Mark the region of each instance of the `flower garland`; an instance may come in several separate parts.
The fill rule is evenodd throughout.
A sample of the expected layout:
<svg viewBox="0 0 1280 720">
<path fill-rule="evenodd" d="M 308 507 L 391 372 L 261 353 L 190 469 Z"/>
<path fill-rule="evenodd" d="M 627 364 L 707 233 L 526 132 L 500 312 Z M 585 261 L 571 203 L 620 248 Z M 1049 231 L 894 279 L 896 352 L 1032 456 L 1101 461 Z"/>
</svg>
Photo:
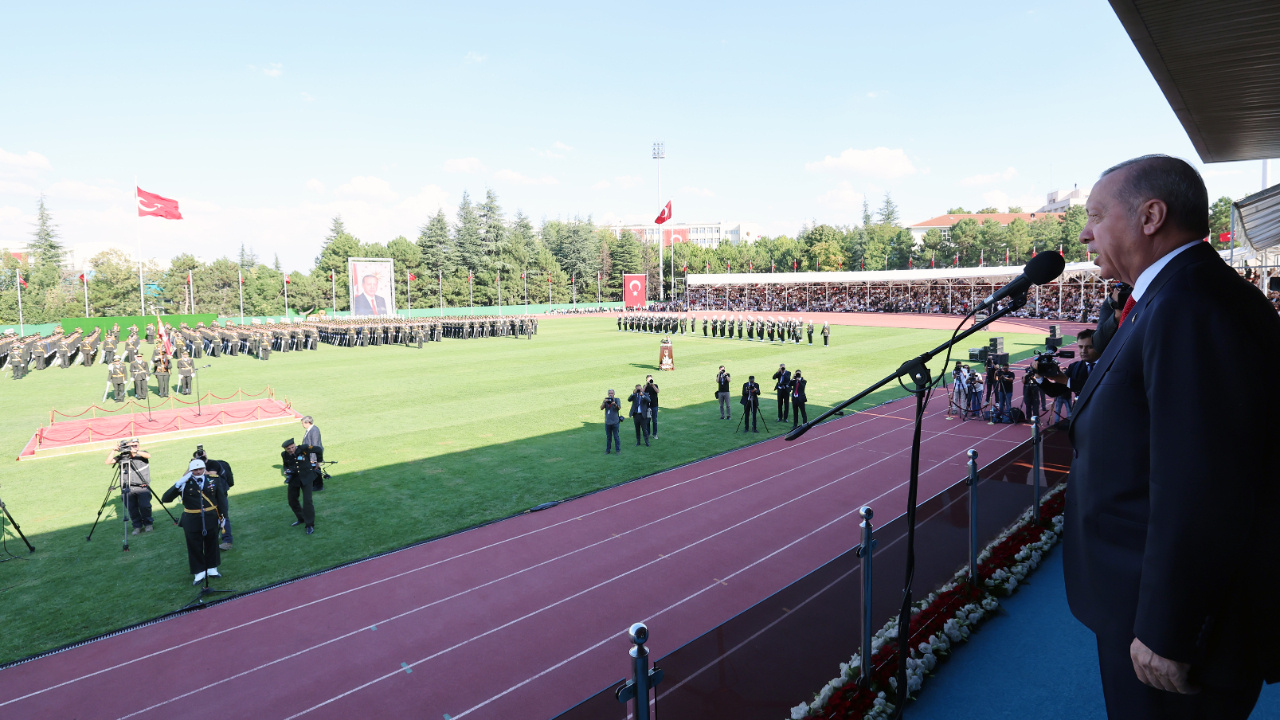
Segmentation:
<svg viewBox="0 0 1280 720">
<path fill-rule="evenodd" d="M 913 605 L 908 638 L 915 644 L 907 660 L 908 695 L 913 696 L 921 689 L 923 681 L 954 648 L 968 640 L 972 631 L 999 607 L 998 598 L 1011 595 L 1061 537 L 1066 486 L 1063 482 L 1048 492 L 1042 500 L 1040 517 L 1049 518 L 1048 522 L 1037 521 L 1030 508 L 978 555 L 978 575 L 982 589 L 969 584 L 967 568 L 959 570 L 945 585 Z M 812 702 L 799 704 L 791 710 L 791 720 L 810 718 L 861 718 L 865 720 L 887 720 L 895 709 L 891 701 L 897 697 L 897 654 L 898 618 L 895 614 L 872 638 L 870 683 L 865 689 L 858 685 L 862 659 L 858 653 L 839 666 L 840 674 L 824 686 Z"/>
</svg>

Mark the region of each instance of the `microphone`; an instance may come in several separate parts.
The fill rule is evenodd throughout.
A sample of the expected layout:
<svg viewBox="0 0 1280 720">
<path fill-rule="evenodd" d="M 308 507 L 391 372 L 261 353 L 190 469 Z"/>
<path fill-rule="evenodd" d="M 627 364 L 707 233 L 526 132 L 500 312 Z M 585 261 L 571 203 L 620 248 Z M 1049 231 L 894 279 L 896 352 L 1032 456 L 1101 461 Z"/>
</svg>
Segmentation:
<svg viewBox="0 0 1280 720">
<path fill-rule="evenodd" d="M 992 307 L 1001 300 L 1007 297 L 1019 295 L 1026 292 L 1032 285 L 1041 285 L 1056 279 L 1063 271 L 1065 267 L 1065 260 L 1062 255 L 1054 252 L 1045 252 L 1039 254 L 1024 266 L 1024 271 L 1012 281 L 984 299 L 974 311 L 980 311 Z"/>
</svg>

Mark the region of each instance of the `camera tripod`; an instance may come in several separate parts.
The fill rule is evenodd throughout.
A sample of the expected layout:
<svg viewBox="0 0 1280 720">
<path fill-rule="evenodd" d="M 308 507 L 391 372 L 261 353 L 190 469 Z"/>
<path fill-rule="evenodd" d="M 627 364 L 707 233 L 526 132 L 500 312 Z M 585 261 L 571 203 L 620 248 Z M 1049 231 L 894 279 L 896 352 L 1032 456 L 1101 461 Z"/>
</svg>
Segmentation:
<svg viewBox="0 0 1280 720">
<path fill-rule="evenodd" d="M 2 499 L 0 499 L 0 531 L 0 543 L 4 543 L 4 529 L 3 525 L 6 518 L 13 527 L 18 536 L 21 538 L 31 554 L 36 550 L 22 532 L 20 526 L 8 510 Z M 10 556 L 0 562 L 19 557 L 14 555 L 7 550 L 7 544 L 3 545 L 5 553 Z"/>
<path fill-rule="evenodd" d="M 121 482 L 123 457 L 118 453 L 117 460 L 114 466 L 111 480 L 103 501 L 98 510 L 97 515 L 89 533 L 86 537 L 86 542 L 90 541 L 103 512 L 110 501 L 112 492 L 120 488 L 122 508 L 121 513 L 124 526 L 123 544 L 122 551 L 129 551 L 129 535 L 130 521 L 127 497 Z M 170 517 L 175 526 L 179 523 L 148 483 L 148 490 L 155 499 Z"/>
<path fill-rule="evenodd" d="M 735 432 L 743 426 L 743 422 L 748 418 L 748 412 L 754 412 L 754 419 L 758 419 L 761 424 L 764 424 L 766 433 L 770 432 L 763 415 L 760 411 L 758 401 L 749 406 L 744 405 L 737 428 L 735 428 Z"/>
</svg>

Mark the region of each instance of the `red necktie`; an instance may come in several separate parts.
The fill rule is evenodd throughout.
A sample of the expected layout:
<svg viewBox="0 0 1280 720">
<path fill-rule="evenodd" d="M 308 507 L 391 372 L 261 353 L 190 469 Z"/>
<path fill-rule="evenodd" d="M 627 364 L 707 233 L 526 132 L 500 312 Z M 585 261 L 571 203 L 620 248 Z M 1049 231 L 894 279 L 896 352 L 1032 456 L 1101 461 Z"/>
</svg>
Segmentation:
<svg viewBox="0 0 1280 720">
<path fill-rule="evenodd" d="M 1136 304 L 1136 301 L 1131 294 L 1127 299 L 1125 304 L 1118 318 L 1117 329 L 1122 326 L 1127 316 Z"/>
</svg>

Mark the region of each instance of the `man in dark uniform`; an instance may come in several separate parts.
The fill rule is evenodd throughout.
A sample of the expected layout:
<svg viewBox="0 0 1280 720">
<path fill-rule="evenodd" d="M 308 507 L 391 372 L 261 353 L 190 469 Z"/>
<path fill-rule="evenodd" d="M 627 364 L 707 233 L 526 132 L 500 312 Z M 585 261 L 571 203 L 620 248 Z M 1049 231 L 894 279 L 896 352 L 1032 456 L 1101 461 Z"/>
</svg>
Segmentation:
<svg viewBox="0 0 1280 720">
<path fill-rule="evenodd" d="M 306 446 L 298 446 L 292 438 L 282 443 L 282 454 L 283 470 L 288 487 L 287 499 L 290 509 L 294 512 L 296 519 L 290 526 L 305 525 L 305 532 L 309 535 L 314 533 L 315 514 L 312 497 L 313 485 L 316 476 L 310 448 Z M 299 501 L 300 493 L 302 497 L 301 505 Z"/>
<path fill-rule="evenodd" d="M 220 521 L 218 510 L 219 496 L 219 486 L 213 479 L 206 477 L 205 463 L 197 458 L 190 462 L 188 472 L 172 487 L 167 490 L 161 498 L 161 502 L 170 502 L 181 496 L 183 505 L 183 514 L 179 523 L 185 533 L 189 567 L 194 576 L 193 586 L 208 577 L 219 577 L 220 552 L 218 541 Z"/>
<path fill-rule="evenodd" d="M 824 347 L 829 345 L 830 327 L 828 322 L 824 322 L 822 328 L 821 333 L 823 340 Z"/>
<path fill-rule="evenodd" d="M 747 341 L 754 341 L 755 337 L 755 320 L 748 315 L 747 324 Z"/>
<path fill-rule="evenodd" d="M 702 330 L 705 338 L 708 336 L 708 320 L 704 315 L 702 322 Z"/>
<path fill-rule="evenodd" d="M 176 364 L 179 375 L 179 393 L 185 395 L 191 395 L 192 378 L 194 370 L 194 365 L 193 361 L 185 351 L 183 351 Z"/>
<path fill-rule="evenodd" d="M 807 325 L 807 337 L 809 345 L 813 345 L 814 327 L 811 320 Z"/>
<path fill-rule="evenodd" d="M 224 551 L 233 549 L 233 539 L 229 513 L 229 490 L 234 484 L 234 479 L 231 467 L 226 461 L 216 460 L 210 460 L 204 450 L 203 445 L 199 445 L 192 457 L 205 463 L 206 476 L 218 485 L 219 503 L 217 508 L 221 522 L 221 541 L 218 548 Z"/>
<path fill-rule="evenodd" d="M 754 375 L 750 375 L 747 382 L 743 384 L 740 403 L 744 408 L 744 432 L 759 432 L 757 423 L 760 388 L 754 379 Z"/>
<path fill-rule="evenodd" d="M 162 352 L 156 359 L 153 369 L 154 374 L 157 381 L 157 397 L 164 398 L 168 397 L 171 371 L 171 366 L 170 357 Z"/>
<path fill-rule="evenodd" d="M 789 406 L 791 386 L 791 373 L 785 369 L 785 364 L 781 364 L 777 372 L 771 377 L 776 381 L 775 386 L 775 390 L 777 394 L 778 414 L 778 421 L 782 422 L 786 420 L 789 414 Z"/>
<path fill-rule="evenodd" d="M 127 376 L 127 372 L 121 360 L 117 358 L 109 368 L 109 380 L 114 392 L 114 402 L 124 402 L 126 393 L 125 388 L 125 383 Z"/>
<path fill-rule="evenodd" d="M 141 400 L 146 400 L 148 392 L 148 380 L 149 374 L 147 370 L 147 363 L 140 355 L 136 355 L 130 366 L 130 372 L 134 384 L 135 398 Z"/>
</svg>

